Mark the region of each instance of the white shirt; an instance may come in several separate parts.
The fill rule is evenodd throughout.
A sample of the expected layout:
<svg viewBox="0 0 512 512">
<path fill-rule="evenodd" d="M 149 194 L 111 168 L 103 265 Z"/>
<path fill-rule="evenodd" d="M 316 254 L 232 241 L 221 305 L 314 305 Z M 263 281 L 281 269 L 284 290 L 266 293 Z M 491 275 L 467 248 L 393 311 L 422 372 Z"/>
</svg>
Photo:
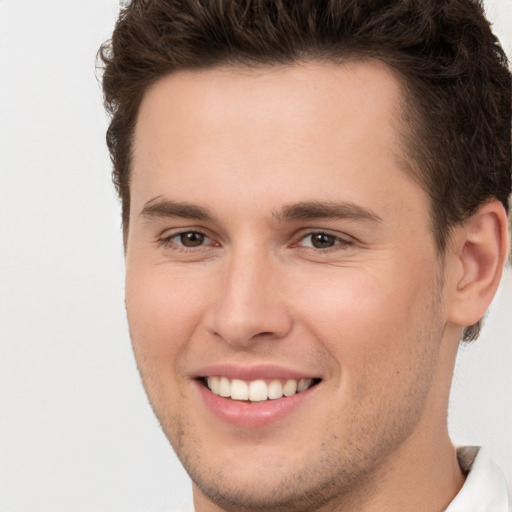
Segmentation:
<svg viewBox="0 0 512 512">
<path fill-rule="evenodd" d="M 458 461 L 463 471 L 468 474 L 465 482 L 462 488 L 448 507 L 444 512 L 509 512 L 509 501 L 506 482 L 503 474 L 488 454 L 485 449 L 477 447 L 462 447 L 457 450 Z M 193 512 L 193 507 L 189 507 L 176 509 L 175 512 Z"/>
<path fill-rule="evenodd" d="M 502 473 L 485 449 L 476 447 L 462 447 L 457 450 L 459 463 L 464 472 L 470 471 L 462 488 L 445 512 L 507 512 L 509 508 L 509 501 L 506 482 Z"/>
</svg>

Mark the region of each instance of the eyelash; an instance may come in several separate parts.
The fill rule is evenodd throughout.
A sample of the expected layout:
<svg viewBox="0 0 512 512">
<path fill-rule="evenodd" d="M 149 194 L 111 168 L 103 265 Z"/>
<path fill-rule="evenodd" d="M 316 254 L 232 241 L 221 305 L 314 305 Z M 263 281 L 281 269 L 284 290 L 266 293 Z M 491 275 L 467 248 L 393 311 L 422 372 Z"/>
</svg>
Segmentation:
<svg viewBox="0 0 512 512">
<path fill-rule="evenodd" d="M 293 247 L 300 247 L 306 250 L 325 252 L 333 250 L 342 250 L 354 245 L 353 241 L 333 234 L 325 231 L 320 230 L 318 231 L 312 231 L 305 234 L 290 246 Z M 203 249 L 213 242 L 213 246 L 220 246 L 220 244 L 216 243 L 207 235 L 203 232 L 198 230 L 189 230 L 171 234 L 158 240 L 159 246 L 171 247 L 175 250 L 182 251 L 194 251 Z M 312 240 L 310 245 L 301 245 L 305 240 L 314 236 L 321 236 L 328 237 L 334 244 L 327 247 L 314 247 Z M 203 239 L 197 246 L 187 246 L 181 241 L 181 243 L 172 240 L 186 235 L 196 235 Z M 209 244 L 204 244 L 205 239 L 211 242 Z"/>
<path fill-rule="evenodd" d="M 205 243 L 200 243 L 199 245 L 195 246 L 188 247 L 182 243 L 176 242 L 172 240 L 187 235 L 198 235 L 203 238 L 203 242 L 207 240 L 213 241 L 209 236 L 202 232 L 198 230 L 187 230 L 176 233 L 171 234 L 163 237 L 158 240 L 159 245 L 166 247 L 171 247 L 175 250 L 182 251 L 192 251 L 200 249 L 205 247 Z"/>
<path fill-rule="evenodd" d="M 327 252 L 331 250 L 342 250 L 353 245 L 355 243 L 347 237 L 348 238 L 343 238 L 334 234 L 324 231 L 320 230 L 310 232 L 301 237 L 294 245 L 307 249 L 315 251 Z M 312 240 L 311 245 L 305 246 L 299 244 L 309 238 L 315 236 L 324 236 L 329 238 L 335 243 L 327 247 L 322 248 L 318 247 L 314 247 Z"/>
</svg>

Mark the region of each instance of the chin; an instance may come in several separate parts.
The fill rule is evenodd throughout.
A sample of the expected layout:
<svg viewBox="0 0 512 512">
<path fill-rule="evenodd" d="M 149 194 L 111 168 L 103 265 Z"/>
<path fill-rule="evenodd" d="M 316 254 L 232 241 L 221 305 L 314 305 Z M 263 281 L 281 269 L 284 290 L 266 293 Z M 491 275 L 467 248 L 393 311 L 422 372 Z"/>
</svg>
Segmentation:
<svg viewBox="0 0 512 512">
<path fill-rule="evenodd" d="M 286 450 L 280 453 L 278 447 L 265 445 L 262 438 L 261 445 L 243 446 L 231 449 L 224 444 L 219 444 L 224 449 L 217 451 L 208 450 L 204 442 L 204 435 L 200 438 L 193 435 L 189 428 L 173 429 L 183 434 L 177 438 L 173 436 L 173 445 L 177 454 L 193 483 L 195 502 L 214 503 L 226 512 L 308 512 L 319 509 L 342 495 L 348 498 L 365 478 L 373 466 L 370 460 L 358 460 L 355 454 L 346 454 L 344 464 L 340 464 L 340 454 L 332 453 L 320 455 L 321 449 L 319 445 L 310 446 L 302 453 L 296 447 L 292 455 Z"/>
<path fill-rule="evenodd" d="M 247 475 L 236 475 L 217 472 L 213 478 L 212 473 L 207 474 L 203 471 L 189 472 L 194 482 L 194 496 L 198 499 L 204 498 L 216 504 L 223 510 L 230 512 L 270 511 L 275 512 L 308 512 L 313 509 L 317 509 L 330 501 L 335 494 L 331 485 L 326 485 L 324 481 L 320 486 L 316 486 L 305 474 L 289 474 L 285 477 L 273 471 L 269 468 L 264 469 L 264 474 L 254 470 L 254 466 L 249 465 Z"/>
</svg>

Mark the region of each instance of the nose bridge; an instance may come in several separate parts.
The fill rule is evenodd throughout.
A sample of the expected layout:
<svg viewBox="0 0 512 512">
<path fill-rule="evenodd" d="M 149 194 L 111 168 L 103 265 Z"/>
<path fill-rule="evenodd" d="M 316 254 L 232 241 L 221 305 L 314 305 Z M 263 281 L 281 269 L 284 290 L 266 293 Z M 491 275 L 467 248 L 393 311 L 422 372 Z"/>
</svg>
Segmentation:
<svg viewBox="0 0 512 512">
<path fill-rule="evenodd" d="M 264 249 L 248 245 L 247 247 L 234 249 L 226 259 L 220 280 L 220 285 L 213 308 L 210 329 L 228 343 L 232 345 L 246 346 L 261 338 L 267 339 L 284 337 L 291 328 L 292 321 L 279 288 L 282 275 L 279 270 L 277 261 Z"/>
</svg>

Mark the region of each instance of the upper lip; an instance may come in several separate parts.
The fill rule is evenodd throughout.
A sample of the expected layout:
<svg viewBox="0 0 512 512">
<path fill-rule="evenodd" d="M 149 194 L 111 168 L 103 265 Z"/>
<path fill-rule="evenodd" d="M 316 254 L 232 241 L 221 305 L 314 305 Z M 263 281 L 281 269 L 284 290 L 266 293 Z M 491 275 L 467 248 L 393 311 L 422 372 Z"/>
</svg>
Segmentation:
<svg viewBox="0 0 512 512">
<path fill-rule="evenodd" d="M 310 372 L 306 372 L 283 366 L 275 365 L 241 365 L 225 363 L 223 364 L 213 364 L 204 366 L 194 373 L 194 378 L 201 378 L 213 376 L 225 377 L 229 379 L 238 379 L 246 381 L 251 381 L 259 379 L 267 380 L 276 379 L 293 379 L 297 380 L 309 378 L 314 379 L 320 378 L 319 374 L 314 374 Z"/>
</svg>

